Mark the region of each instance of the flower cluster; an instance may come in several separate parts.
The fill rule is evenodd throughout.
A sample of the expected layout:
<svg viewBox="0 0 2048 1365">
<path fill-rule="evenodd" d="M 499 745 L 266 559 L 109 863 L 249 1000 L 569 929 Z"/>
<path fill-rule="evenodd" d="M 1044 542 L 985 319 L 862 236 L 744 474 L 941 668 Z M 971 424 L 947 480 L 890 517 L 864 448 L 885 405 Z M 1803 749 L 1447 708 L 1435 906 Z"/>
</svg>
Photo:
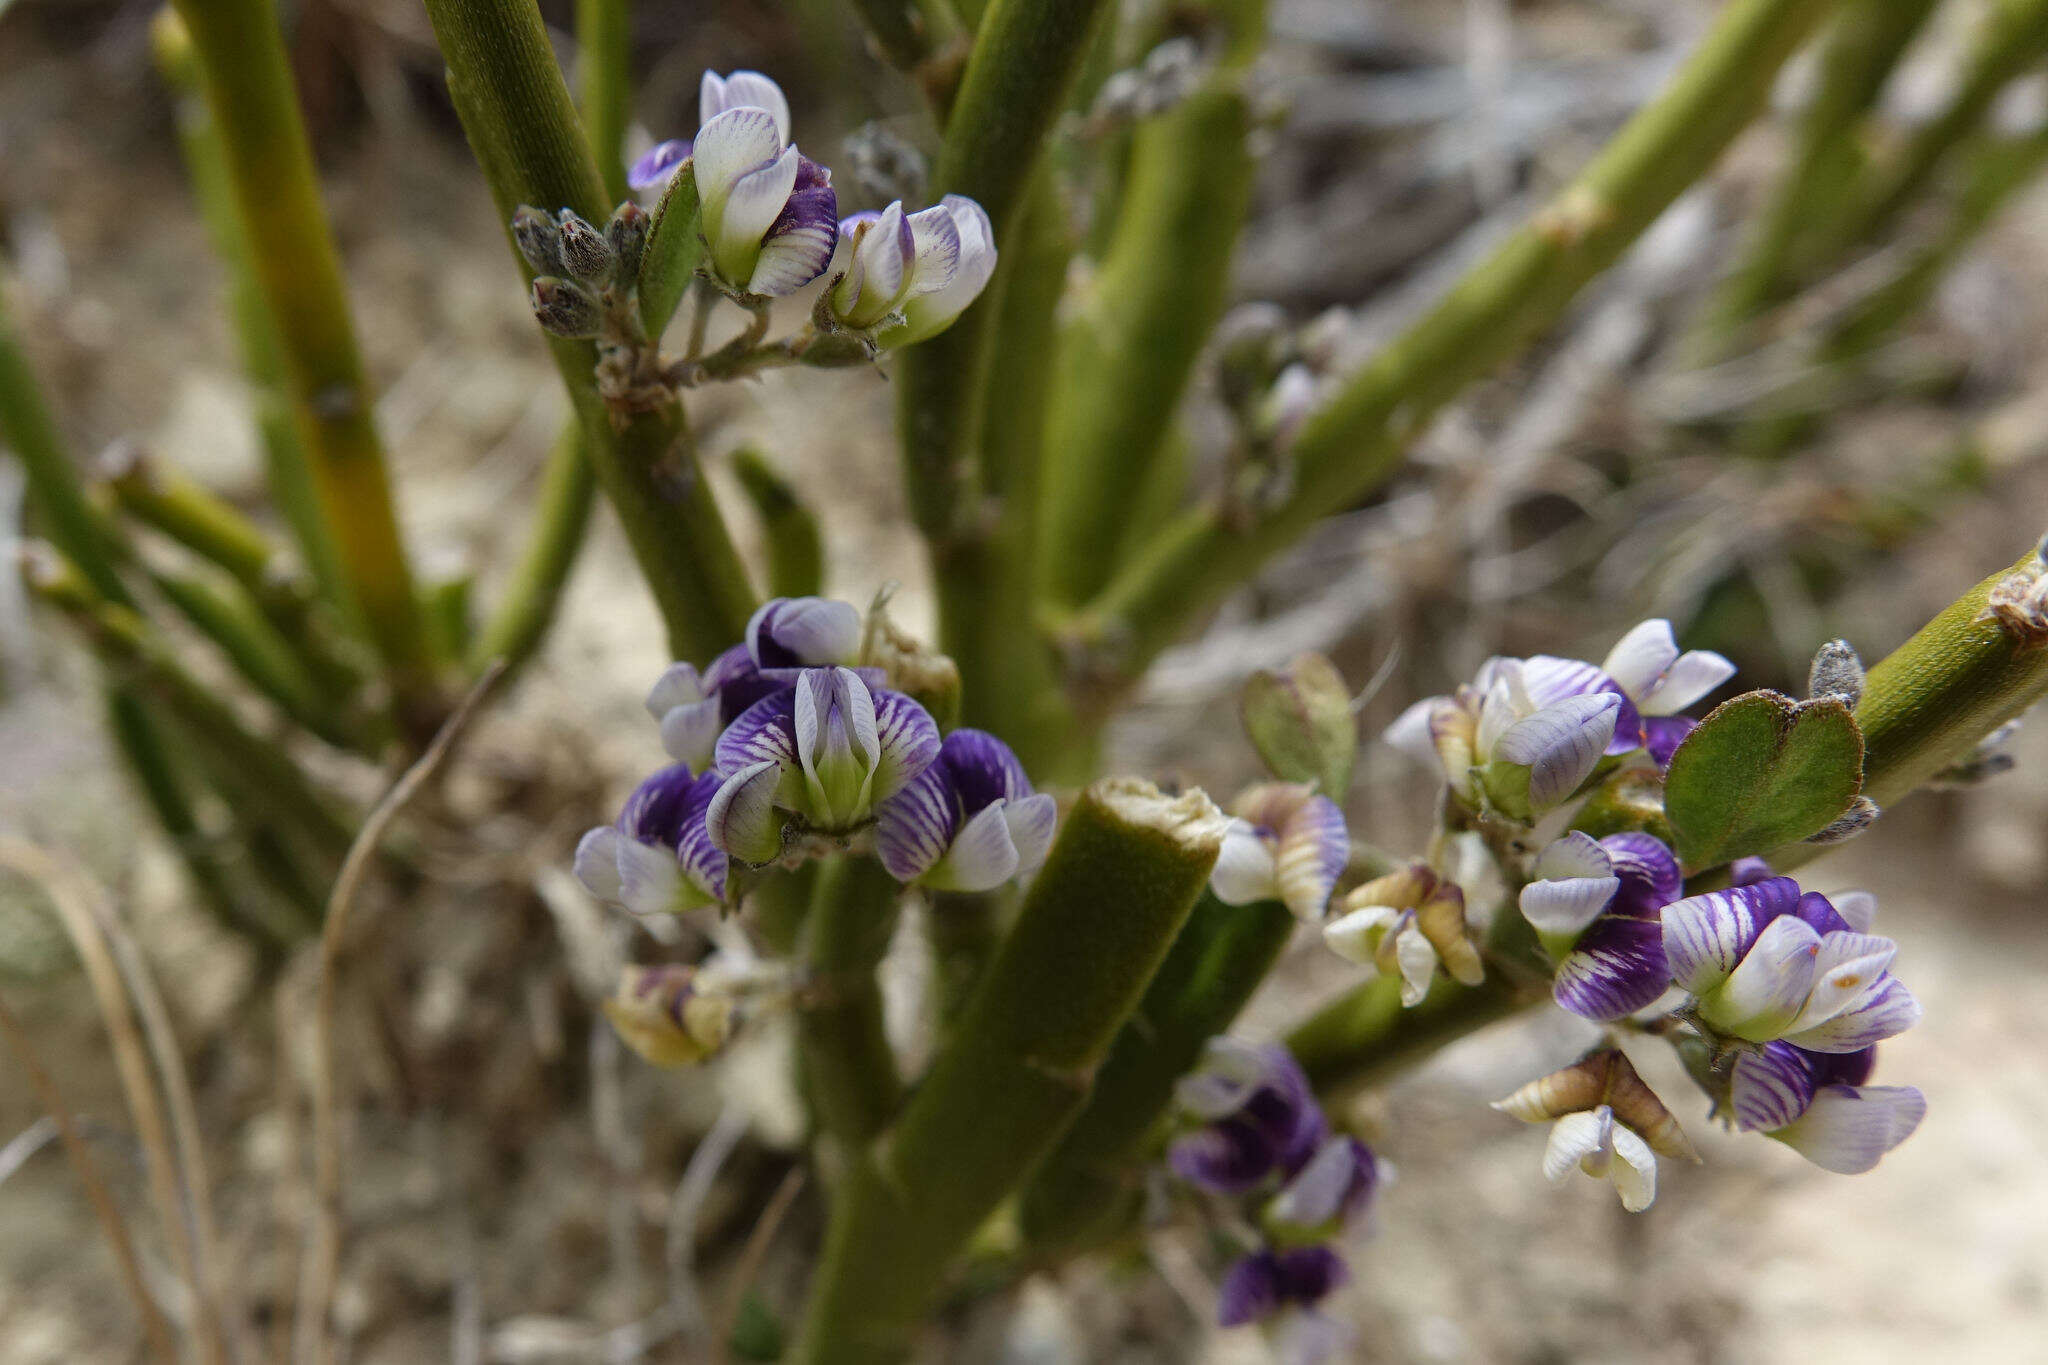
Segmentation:
<svg viewBox="0 0 2048 1365">
<path fill-rule="evenodd" d="M 1722 656 L 1704 651 L 1679 652 L 1668 621 L 1648 620 L 1626 633 L 1601 665 L 1544 655 L 1523 659 L 1496 657 L 1485 662 L 1472 682 L 1448 696 L 1429 697 L 1409 708 L 1385 733 L 1389 743 L 1427 763 L 1439 764 L 1454 794 L 1470 808 L 1486 805 L 1511 818 L 1530 820 L 1572 798 L 1607 757 L 1642 751 L 1662 767 L 1696 722 L 1680 713 L 1732 677 L 1735 666 Z"/>
<path fill-rule="evenodd" d="M 724 77 L 706 71 L 700 89 L 698 134 L 692 139 L 661 142 L 637 161 L 628 173 L 630 186 L 643 196 L 660 196 L 679 175 L 694 178 L 708 275 L 724 292 L 746 301 L 791 295 L 824 276 L 828 284 L 815 318 L 828 332 L 850 334 L 871 347 L 903 346 L 941 332 L 979 295 L 994 271 L 996 253 L 990 219 L 974 200 L 951 194 L 931 208 L 909 213 L 900 202 L 842 219 L 830 171 L 802 154 L 792 140 L 789 101 L 776 83 L 758 72 L 740 71 Z"/>
<path fill-rule="evenodd" d="M 1363 1220 L 1386 1172 L 1366 1144 L 1331 1130 L 1299 1066 L 1282 1047 L 1249 1045 L 1223 1036 L 1210 1042 L 1202 1067 L 1179 1083 L 1175 1095 L 1180 1113 L 1194 1125 L 1168 1148 L 1168 1165 L 1179 1179 L 1203 1191 L 1255 1206 L 1260 1242 L 1230 1266 L 1220 1286 L 1219 1321 L 1224 1326 L 1264 1323 L 1281 1339 L 1283 1358 L 1308 1363 L 1343 1351 L 1348 1336 L 1341 1325 L 1315 1311 L 1317 1304 L 1348 1278 L 1348 1268 L 1332 1242 Z"/>
<path fill-rule="evenodd" d="M 677 662 L 658 679 L 647 700 L 672 763 L 642 782 L 615 823 L 589 831 L 576 850 L 576 873 L 593 895 L 635 913 L 674 912 L 738 898 L 744 878 L 775 863 L 834 847 L 873 852 L 899 881 L 949 890 L 984 891 L 1037 869 L 1050 845 L 1056 815 L 1052 797 L 1036 793 L 1014 754 L 995 735 L 964 728 L 945 735 L 919 702 L 890 686 L 890 670 L 865 662 L 861 614 L 847 603 L 818 598 L 773 599 L 754 613 L 743 640 L 703 667 Z"/>
</svg>

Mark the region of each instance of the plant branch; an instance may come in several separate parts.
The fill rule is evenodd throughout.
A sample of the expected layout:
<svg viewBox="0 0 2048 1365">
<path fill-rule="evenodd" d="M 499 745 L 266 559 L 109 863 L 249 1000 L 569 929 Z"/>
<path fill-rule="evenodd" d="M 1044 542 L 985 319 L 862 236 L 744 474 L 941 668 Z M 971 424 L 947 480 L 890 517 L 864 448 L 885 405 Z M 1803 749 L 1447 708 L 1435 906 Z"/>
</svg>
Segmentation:
<svg viewBox="0 0 2048 1365">
<path fill-rule="evenodd" d="M 806 975 L 799 1003 L 798 1031 L 808 1095 L 819 1127 L 848 1157 L 859 1152 L 887 1125 L 900 1103 L 903 1086 L 883 1025 L 882 1000 L 877 972 L 898 921 L 903 890 L 875 859 L 841 854 L 819 871 L 804 932 Z"/>
</svg>

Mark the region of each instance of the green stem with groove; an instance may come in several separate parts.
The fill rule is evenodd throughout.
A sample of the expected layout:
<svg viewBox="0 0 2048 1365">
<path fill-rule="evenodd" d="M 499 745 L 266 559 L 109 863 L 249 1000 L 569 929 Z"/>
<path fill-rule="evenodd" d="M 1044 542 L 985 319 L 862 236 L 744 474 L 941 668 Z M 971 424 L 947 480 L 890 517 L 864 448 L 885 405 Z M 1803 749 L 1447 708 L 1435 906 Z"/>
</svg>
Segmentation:
<svg viewBox="0 0 2048 1365">
<path fill-rule="evenodd" d="M 477 673 L 495 659 L 506 661 L 499 685 L 534 655 L 556 618 L 568 580 L 586 537 L 597 488 L 584 452 L 581 428 L 572 423 L 558 435 L 543 470 L 541 487 L 529 539 L 501 601 L 477 635 L 468 654 L 467 667 Z"/>
<path fill-rule="evenodd" d="M 841 854 L 819 870 L 803 936 L 807 970 L 798 1015 L 798 1034 L 810 1101 L 820 1129 L 847 1154 L 857 1153 L 888 1124 L 902 1097 L 902 1082 L 883 1025 L 882 999 L 877 973 L 898 921 L 903 889 L 875 859 Z"/>
<path fill-rule="evenodd" d="M 1271 969 L 1291 936 L 1296 920 L 1283 904 L 1271 901 L 1233 907 L 1204 892 L 1103 1065 L 1086 1108 L 1032 1177 L 1020 1205 L 1020 1227 L 1032 1257 L 1064 1255 L 1126 1225 L 1132 1204 L 1141 1196 L 1140 1168 L 1172 1100 L 1175 1082 L 1194 1068 L 1207 1041 L 1226 1031 Z"/>
<path fill-rule="evenodd" d="M 350 600 L 386 668 L 403 728 L 416 736 L 432 732 L 443 714 L 429 643 L 393 503 L 385 456 L 374 422 L 373 402 L 351 319 L 343 273 L 326 214 L 273 0 L 175 0 L 198 58 L 208 105 L 215 119 L 251 263 L 276 328 L 285 382 L 318 499 Z"/>
<path fill-rule="evenodd" d="M 1105 781 L 1085 791 L 1064 825 L 1001 948 L 946 1046 L 892 1128 L 865 1152 L 838 1192 L 793 1365 L 857 1365 L 898 1360 L 907 1353 L 950 1268 L 976 1230 L 1044 1154 L 1085 1103 L 1094 1075 L 1188 915 L 1218 853 L 1223 821 L 1199 792 L 1173 800 L 1142 783 Z"/>
<path fill-rule="evenodd" d="M 586 455 L 617 513 L 663 617 L 674 656 L 705 661 L 741 636 L 757 598 L 702 472 L 681 405 L 637 415 L 616 426 L 597 388 L 595 346 L 551 337 L 550 348 L 583 430 Z M 522 204 L 555 209 L 566 207 L 597 223 L 609 217 L 604 189 L 533 0 L 428 0 L 427 9 L 447 65 L 450 93 L 504 221 Z"/>
<path fill-rule="evenodd" d="M 1435 413 L 1473 380 L 1519 352 L 1534 335 L 1559 317 L 1584 285 L 1611 265 L 1684 189 L 1700 177 L 1762 106 L 1778 71 L 1829 11 L 1834 0 L 1732 0 L 1707 36 L 1656 99 L 1636 115 L 1571 187 L 1471 271 L 1445 297 L 1309 417 L 1290 450 L 1298 481 L 1292 498 L 1246 527 L 1214 496 L 1164 527 L 1063 631 L 1079 646 L 1095 648 L 1111 690 L 1132 680 L 1189 622 L 1325 516 L 1341 510 L 1383 483 Z"/>
</svg>

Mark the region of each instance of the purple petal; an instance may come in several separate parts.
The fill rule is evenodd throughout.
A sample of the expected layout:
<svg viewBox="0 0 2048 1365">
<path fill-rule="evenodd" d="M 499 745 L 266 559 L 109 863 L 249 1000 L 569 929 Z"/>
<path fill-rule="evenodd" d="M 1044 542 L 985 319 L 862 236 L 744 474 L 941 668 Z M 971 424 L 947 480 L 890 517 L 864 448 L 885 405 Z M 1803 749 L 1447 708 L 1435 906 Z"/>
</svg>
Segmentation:
<svg viewBox="0 0 2048 1365">
<path fill-rule="evenodd" d="M 727 775 L 763 761 L 771 761 L 787 769 L 796 769 L 799 765 L 795 728 L 796 693 L 794 688 L 785 688 L 764 697 L 734 719 L 720 736 L 715 752 L 716 770 Z"/>
<path fill-rule="evenodd" d="M 1624 688 L 1604 671 L 1582 661 L 1537 654 L 1523 662 L 1523 684 L 1530 698 L 1540 710 L 1569 698 L 1605 694 L 1617 697 L 1617 712 L 1613 731 L 1609 739 L 1603 742 L 1607 754 L 1622 754 L 1642 746 L 1642 721 L 1637 709 Z"/>
<path fill-rule="evenodd" d="M 1877 1058 L 1877 1048 L 1872 1046 L 1854 1052 L 1842 1053 L 1827 1053 L 1807 1052 L 1806 1056 L 1817 1086 L 1838 1084 L 1853 1086 L 1861 1086 L 1867 1083 L 1874 1071 Z"/>
<path fill-rule="evenodd" d="M 1814 1074 L 1805 1053 L 1785 1042 L 1770 1042 L 1760 1051 L 1739 1054 L 1733 1072 L 1731 1097 L 1736 1126 L 1745 1131 L 1766 1131 L 1785 1127 L 1795 1121 L 1810 1105 L 1816 1089 Z"/>
<path fill-rule="evenodd" d="M 1695 718 L 1680 716 L 1668 717 L 1647 717 L 1643 723 L 1644 747 L 1659 769 L 1668 768 L 1672 757 L 1684 740 L 1700 724 Z"/>
<path fill-rule="evenodd" d="M 1296 1304 L 1313 1305 L 1350 1279 L 1348 1268 L 1339 1254 L 1328 1245 L 1315 1245 L 1282 1252 L 1279 1257 L 1281 1294 L 1284 1300 Z"/>
<path fill-rule="evenodd" d="M 764 669 L 819 667 L 852 663 L 861 645 L 861 622 L 858 610 L 846 602 L 819 597 L 773 598 L 755 610 L 745 631 L 746 645 L 756 666 Z"/>
<path fill-rule="evenodd" d="M 1168 1163 L 1172 1170 L 1185 1182 L 1219 1194 L 1239 1194 L 1258 1186 L 1278 1165 L 1271 1136 L 1257 1125 L 1234 1118 L 1182 1135 L 1168 1147 Z"/>
<path fill-rule="evenodd" d="M 1737 860 L 1729 865 L 1730 885 L 1734 887 L 1745 887 L 1770 879 L 1775 875 L 1766 860 L 1759 856 L 1752 855 Z"/>
<path fill-rule="evenodd" d="M 1270 1251 L 1262 1250 L 1237 1260 L 1225 1274 L 1219 1289 L 1219 1326 L 1236 1327 L 1263 1320 L 1277 1311 L 1281 1303 L 1282 1268 L 1278 1257 Z"/>
<path fill-rule="evenodd" d="M 1620 900 L 1631 913 L 1657 912 L 1683 895 L 1683 878 L 1677 859 L 1662 841 L 1648 834 L 1625 832 L 1606 837 L 1600 841 L 1621 881 Z"/>
<path fill-rule="evenodd" d="M 1609 743 L 1623 699 L 1614 693 L 1568 697 L 1510 726 L 1493 745 L 1492 760 L 1526 767 L 1530 770 L 1528 796 L 1530 810 L 1541 814 L 1568 799 L 1595 768 Z"/>
<path fill-rule="evenodd" d="M 628 172 L 628 186 L 637 193 L 645 194 L 664 189 L 684 162 L 690 158 L 693 144 L 688 140 L 671 139 L 658 144 L 634 162 Z"/>
<path fill-rule="evenodd" d="M 941 770 L 935 765 L 877 806 L 876 853 L 890 875 L 906 884 L 917 880 L 938 863 L 950 846 L 961 821 Z"/>
<path fill-rule="evenodd" d="M 838 239 L 836 193 L 829 181 L 829 173 L 802 158 L 796 188 L 786 199 L 781 213 L 769 228 L 748 287 L 755 293 L 776 298 L 797 292 L 824 273 L 832 261 Z"/>
<path fill-rule="evenodd" d="M 658 770 L 640 784 L 628 799 L 618 820 L 618 828 L 630 839 L 674 849 L 689 811 L 693 777 L 687 765 L 678 763 Z"/>
<path fill-rule="evenodd" d="M 1349 862 L 1350 841 L 1341 809 L 1328 797 L 1317 795 L 1307 798 L 1280 831 L 1275 857 L 1275 884 L 1282 900 L 1297 918 L 1312 921 L 1321 920 L 1337 882 Z"/>
<path fill-rule="evenodd" d="M 1019 760 L 1006 743 L 985 731 L 964 727 L 946 734 L 934 765 L 944 773 L 964 813 L 971 816 L 996 801 L 1030 796 L 1034 790 Z"/>
<path fill-rule="evenodd" d="M 1557 968 L 1552 994 L 1560 1007 L 1591 1020 L 1616 1020 L 1650 1005 L 1669 988 L 1671 975 L 1664 952 L 1664 931 L 1655 911 L 1640 915 L 1611 910 L 1596 919 Z"/>
<path fill-rule="evenodd" d="M 1875 1167 L 1882 1156 L 1900 1144 L 1916 1130 L 1926 1114 L 1925 1098 L 1913 1087 L 1855 1087 L 1832 1084 L 1819 1090 L 1803 1115 L 1791 1125 L 1770 1134 L 1825 1170 L 1841 1174 L 1861 1174 Z"/>
<path fill-rule="evenodd" d="M 678 860 L 684 872 L 713 900 L 724 900 L 728 859 L 712 840 L 707 819 L 711 804 L 724 782 L 716 771 L 707 771 L 691 784 L 677 844 Z"/>
<path fill-rule="evenodd" d="M 1816 892 L 1807 892 L 1800 897 L 1791 912 L 1823 935 L 1850 930 L 1851 926 L 1826 896 Z"/>
<path fill-rule="evenodd" d="M 870 799 L 885 800 L 931 766 L 940 753 L 941 739 L 936 723 L 916 701 L 904 694 L 886 689 L 876 689 L 872 695 L 879 748 Z"/>
<path fill-rule="evenodd" d="M 1662 918 L 1664 947 L 1675 984 L 1697 995 L 1718 985 L 1730 975 L 1760 934 L 1763 924 L 1792 908 L 1798 900 L 1798 886 L 1791 878 L 1775 877 L 1759 882 L 1679 900 L 1665 907 Z"/>
</svg>

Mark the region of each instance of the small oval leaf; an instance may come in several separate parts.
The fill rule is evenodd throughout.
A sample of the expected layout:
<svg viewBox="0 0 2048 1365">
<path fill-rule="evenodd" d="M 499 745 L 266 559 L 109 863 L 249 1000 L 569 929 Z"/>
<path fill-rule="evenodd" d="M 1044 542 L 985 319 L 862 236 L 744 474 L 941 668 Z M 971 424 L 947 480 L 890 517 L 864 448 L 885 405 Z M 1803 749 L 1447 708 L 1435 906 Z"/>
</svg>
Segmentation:
<svg viewBox="0 0 2048 1365">
<path fill-rule="evenodd" d="M 1862 785 L 1863 742 L 1850 710 L 1833 697 L 1800 703 L 1773 691 L 1755 691 L 1727 701 L 1710 713 L 1674 753 L 1665 781 L 1665 808 L 1685 870 L 1695 872 L 1798 842 L 1829 826 L 1849 808 Z"/>
<path fill-rule="evenodd" d="M 644 249 L 638 281 L 639 310 L 648 339 L 657 342 L 678 307 L 703 258 L 704 248 L 699 224 L 700 207 L 693 165 L 686 160 L 670 181 L 655 212 Z"/>
</svg>

